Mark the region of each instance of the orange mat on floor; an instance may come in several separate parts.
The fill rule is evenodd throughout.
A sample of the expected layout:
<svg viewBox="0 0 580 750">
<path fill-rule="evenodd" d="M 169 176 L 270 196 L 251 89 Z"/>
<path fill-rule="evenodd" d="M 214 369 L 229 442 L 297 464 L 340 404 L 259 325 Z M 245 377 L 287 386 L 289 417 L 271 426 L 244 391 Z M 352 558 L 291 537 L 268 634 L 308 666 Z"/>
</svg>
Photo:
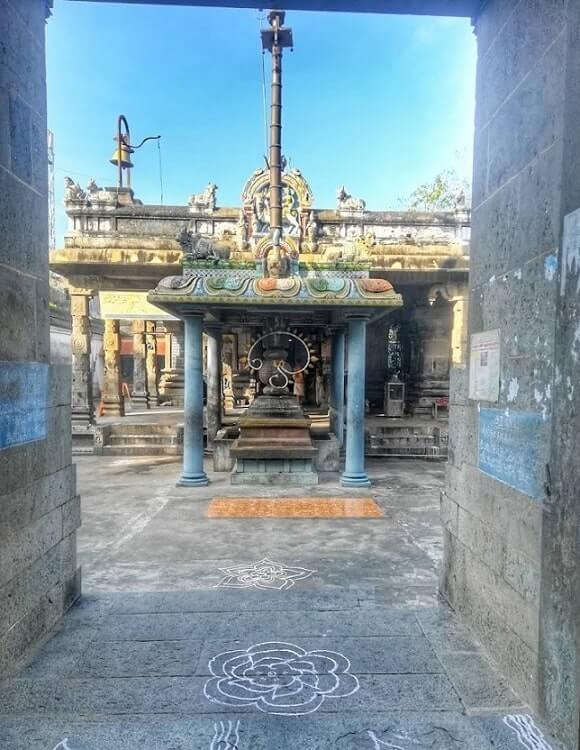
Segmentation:
<svg viewBox="0 0 580 750">
<path fill-rule="evenodd" d="M 289 498 L 278 498 L 214 497 L 211 502 L 207 514 L 208 518 L 366 518 L 373 518 L 382 517 L 383 513 L 372 498 L 309 497 Z"/>
</svg>

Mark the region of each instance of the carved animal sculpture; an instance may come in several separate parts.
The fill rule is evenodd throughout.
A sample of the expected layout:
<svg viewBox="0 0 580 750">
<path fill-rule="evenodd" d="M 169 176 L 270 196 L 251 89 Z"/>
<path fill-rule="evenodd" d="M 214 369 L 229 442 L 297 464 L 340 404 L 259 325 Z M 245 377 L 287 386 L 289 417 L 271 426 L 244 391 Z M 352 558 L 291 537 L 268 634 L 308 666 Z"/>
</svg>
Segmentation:
<svg viewBox="0 0 580 750">
<path fill-rule="evenodd" d="M 177 240 L 182 248 L 183 252 L 191 258 L 198 260 L 211 259 L 216 260 L 229 258 L 231 249 L 228 243 L 206 238 L 184 227 L 177 236 Z"/>
<path fill-rule="evenodd" d="M 366 204 L 364 200 L 360 198 L 356 198 L 346 191 L 345 187 L 343 185 L 337 192 L 337 199 L 338 203 L 337 207 L 339 211 L 364 211 L 366 207 Z"/>
</svg>

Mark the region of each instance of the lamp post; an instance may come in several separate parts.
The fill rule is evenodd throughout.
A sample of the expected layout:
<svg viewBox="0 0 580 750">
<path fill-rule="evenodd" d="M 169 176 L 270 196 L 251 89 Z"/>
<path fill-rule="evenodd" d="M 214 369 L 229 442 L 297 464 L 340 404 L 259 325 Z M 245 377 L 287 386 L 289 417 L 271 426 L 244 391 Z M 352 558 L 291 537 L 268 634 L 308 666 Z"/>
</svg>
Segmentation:
<svg viewBox="0 0 580 750">
<path fill-rule="evenodd" d="M 123 170 L 127 169 L 127 187 L 131 189 L 131 180 L 130 171 L 133 166 L 131 159 L 131 155 L 137 149 L 141 148 L 146 141 L 153 140 L 159 140 L 161 135 L 146 137 L 137 145 L 132 145 L 130 141 L 130 129 L 126 118 L 123 114 L 118 117 L 117 134 L 114 139 L 117 143 L 116 147 L 110 162 L 117 167 L 117 190 L 123 188 Z"/>
</svg>

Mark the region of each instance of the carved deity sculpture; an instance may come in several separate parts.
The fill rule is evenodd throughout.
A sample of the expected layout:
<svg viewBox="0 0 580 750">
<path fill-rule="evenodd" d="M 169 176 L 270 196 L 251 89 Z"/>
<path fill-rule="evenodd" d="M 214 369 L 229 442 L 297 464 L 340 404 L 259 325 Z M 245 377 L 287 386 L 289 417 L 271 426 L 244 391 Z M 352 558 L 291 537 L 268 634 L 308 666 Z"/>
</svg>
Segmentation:
<svg viewBox="0 0 580 750">
<path fill-rule="evenodd" d="M 262 233 L 268 230 L 270 219 L 270 203 L 269 196 L 263 192 L 261 192 L 255 196 L 254 203 L 254 215 L 257 221 L 257 229 L 255 233 Z"/>
<path fill-rule="evenodd" d="M 74 202 L 85 201 L 87 197 L 85 191 L 80 188 L 82 187 L 68 176 L 64 178 L 65 184 L 65 202 Z"/>
<path fill-rule="evenodd" d="M 316 220 L 315 215 L 313 211 L 311 211 L 308 216 L 308 219 L 305 230 L 306 237 L 308 244 L 308 248 L 311 253 L 316 252 L 318 245 L 318 224 Z"/>
<path fill-rule="evenodd" d="M 454 207 L 457 212 L 462 212 L 466 210 L 467 206 L 467 201 L 465 192 L 463 188 L 460 188 L 457 192 L 454 199 Z"/>
<path fill-rule="evenodd" d="M 278 246 L 273 246 L 268 252 L 265 259 L 265 277 L 277 279 L 280 278 L 288 278 L 290 274 L 290 264 L 286 253 Z"/>
<path fill-rule="evenodd" d="M 224 410 L 231 410 L 234 406 L 233 376 L 231 365 L 226 362 L 222 362 L 222 386 L 224 402 Z"/>
<path fill-rule="evenodd" d="M 242 208 L 237 223 L 236 230 L 236 234 L 238 245 L 241 250 L 245 250 L 248 245 L 248 230 L 246 216 Z"/>
<path fill-rule="evenodd" d="M 86 189 L 86 193 L 89 195 L 93 195 L 99 192 L 99 187 L 94 179 L 95 178 L 90 178 L 90 179 L 87 184 Z"/>
<path fill-rule="evenodd" d="M 337 211 L 356 212 L 361 212 L 365 210 L 366 204 L 364 200 L 360 198 L 356 198 L 346 191 L 346 187 L 342 186 L 337 191 Z"/>
<path fill-rule="evenodd" d="M 289 188 L 284 188 L 283 194 L 282 205 L 283 221 L 287 233 L 292 236 L 299 235 L 301 232 L 300 219 L 299 211 L 295 204 L 296 204 L 295 196 Z"/>
<path fill-rule="evenodd" d="M 255 244 L 257 236 L 261 231 L 261 225 L 256 211 L 256 207 L 254 206 L 251 219 L 252 237 Z"/>
</svg>

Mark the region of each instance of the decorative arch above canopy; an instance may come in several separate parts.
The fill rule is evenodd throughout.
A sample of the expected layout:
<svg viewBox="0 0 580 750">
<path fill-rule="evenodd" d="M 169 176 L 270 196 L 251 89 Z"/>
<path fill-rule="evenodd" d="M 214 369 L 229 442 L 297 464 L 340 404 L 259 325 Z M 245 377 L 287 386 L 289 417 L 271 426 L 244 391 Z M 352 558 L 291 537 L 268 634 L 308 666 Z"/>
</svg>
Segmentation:
<svg viewBox="0 0 580 750">
<path fill-rule="evenodd" d="M 291 193 L 296 200 L 296 207 L 301 211 L 307 210 L 311 208 L 313 204 L 313 195 L 310 186 L 299 169 L 282 172 L 282 184 L 286 191 Z M 269 171 L 264 168 L 255 171 L 248 180 L 244 188 L 242 195 L 242 200 L 244 205 L 254 204 L 256 197 L 269 190 L 270 184 Z"/>
<path fill-rule="evenodd" d="M 299 249 L 308 229 L 308 219 L 313 200 L 312 191 L 299 170 L 291 170 L 282 174 L 282 211 L 283 235 L 296 241 Z M 256 170 L 247 182 L 242 195 L 243 206 L 242 211 L 242 220 L 247 228 L 248 235 L 253 247 L 265 236 L 270 234 L 270 176 L 267 169 Z"/>
</svg>

